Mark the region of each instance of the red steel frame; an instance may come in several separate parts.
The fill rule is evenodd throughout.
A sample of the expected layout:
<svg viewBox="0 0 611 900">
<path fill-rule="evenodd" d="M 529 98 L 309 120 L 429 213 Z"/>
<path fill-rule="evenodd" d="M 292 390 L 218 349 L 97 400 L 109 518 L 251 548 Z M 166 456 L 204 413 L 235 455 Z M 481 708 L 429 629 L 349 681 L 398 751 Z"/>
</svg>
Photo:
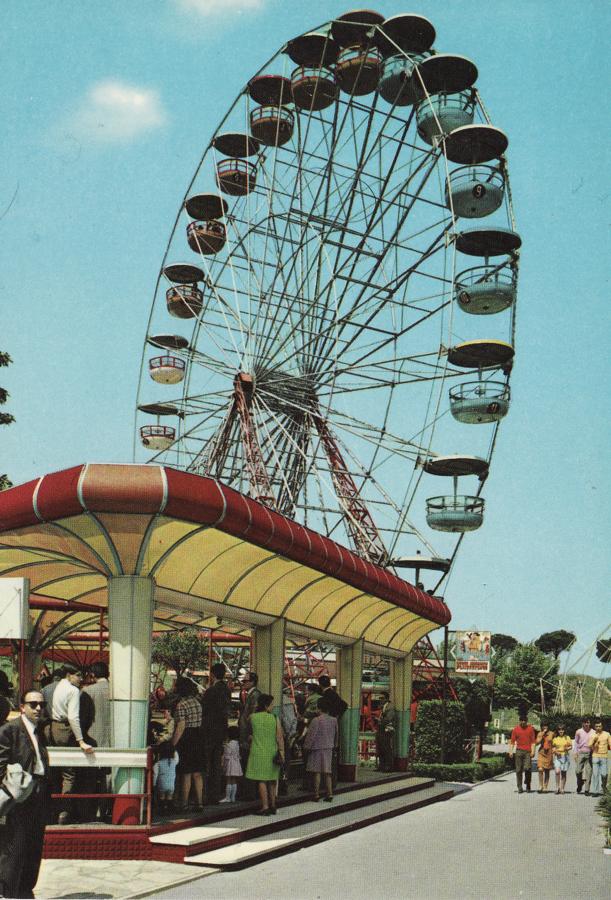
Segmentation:
<svg viewBox="0 0 611 900">
<path fill-rule="evenodd" d="M 320 415 L 314 415 L 313 420 L 330 464 L 332 477 L 340 503 L 346 512 L 346 524 L 355 548 L 364 558 L 379 565 L 385 565 L 388 560 L 388 554 L 384 546 L 378 530 L 367 508 L 349 471 L 339 447 L 327 424 Z"/>
<path fill-rule="evenodd" d="M 254 423 L 250 412 L 254 385 L 253 376 L 242 372 L 235 377 L 235 407 L 237 412 L 251 485 L 254 490 L 256 499 L 268 506 L 274 508 L 276 504 L 268 474 L 265 467 Z"/>
</svg>

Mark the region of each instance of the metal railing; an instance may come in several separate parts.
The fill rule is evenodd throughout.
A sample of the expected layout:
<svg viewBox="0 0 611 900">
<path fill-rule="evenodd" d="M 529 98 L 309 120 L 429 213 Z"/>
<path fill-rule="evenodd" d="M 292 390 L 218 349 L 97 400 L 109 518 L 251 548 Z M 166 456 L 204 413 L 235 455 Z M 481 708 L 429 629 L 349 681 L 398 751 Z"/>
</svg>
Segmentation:
<svg viewBox="0 0 611 900">
<path fill-rule="evenodd" d="M 93 753 L 85 753 L 78 747 L 59 747 L 49 746 L 48 750 L 50 767 L 63 769 L 74 768 L 86 768 L 91 769 L 114 768 L 143 769 L 145 791 L 122 793 L 53 793 L 51 798 L 65 801 L 84 800 L 113 800 L 115 810 L 127 803 L 139 800 L 139 824 L 145 824 L 150 827 L 152 820 L 153 766 L 151 748 L 135 749 L 95 748 Z"/>
</svg>

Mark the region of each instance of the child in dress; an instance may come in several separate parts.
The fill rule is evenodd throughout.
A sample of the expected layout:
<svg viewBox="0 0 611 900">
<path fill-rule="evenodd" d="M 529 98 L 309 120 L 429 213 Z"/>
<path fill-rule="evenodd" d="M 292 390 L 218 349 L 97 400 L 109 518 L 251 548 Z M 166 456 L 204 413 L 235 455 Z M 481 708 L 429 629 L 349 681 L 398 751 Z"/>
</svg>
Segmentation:
<svg viewBox="0 0 611 900">
<path fill-rule="evenodd" d="M 170 740 L 164 740 L 154 748 L 157 761 L 153 768 L 154 780 L 157 798 L 159 802 L 159 809 L 161 813 L 171 812 L 173 808 L 173 799 L 176 782 L 176 768 L 179 760 L 179 756 Z"/>
<path fill-rule="evenodd" d="M 239 734 L 239 730 L 237 726 L 231 726 L 228 730 L 228 738 L 224 745 L 222 760 L 222 765 L 226 780 L 226 794 L 224 798 L 220 800 L 221 803 L 234 802 L 236 801 L 238 783 L 243 774 L 240 759 Z"/>
</svg>

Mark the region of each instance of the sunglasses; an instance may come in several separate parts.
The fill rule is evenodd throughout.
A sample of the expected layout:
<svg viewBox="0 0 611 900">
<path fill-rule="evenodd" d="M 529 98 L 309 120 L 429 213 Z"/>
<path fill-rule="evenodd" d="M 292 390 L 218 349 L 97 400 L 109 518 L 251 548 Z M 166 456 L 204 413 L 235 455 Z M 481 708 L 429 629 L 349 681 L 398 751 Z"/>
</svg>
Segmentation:
<svg viewBox="0 0 611 900">
<path fill-rule="evenodd" d="M 42 701 L 25 701 L 25 705 L 26 705 L 34 709 L 37 708 L 43 709 L 47 706 L 46 702 Z"/>
</svg>

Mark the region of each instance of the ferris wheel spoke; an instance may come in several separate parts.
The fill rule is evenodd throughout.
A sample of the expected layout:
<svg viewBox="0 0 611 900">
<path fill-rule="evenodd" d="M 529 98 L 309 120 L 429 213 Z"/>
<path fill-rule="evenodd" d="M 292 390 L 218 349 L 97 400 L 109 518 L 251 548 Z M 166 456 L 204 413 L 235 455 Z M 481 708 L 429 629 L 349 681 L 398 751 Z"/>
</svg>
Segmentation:
<svg viewBox="0 0 611 900">
<path fill-rule="evenodd" d="M 295 440 L 287 428 L 279 441 L 275 437 L 269 427 L 269 422 L 273 423 L 273 429 L 279 431 L 281 423 L 276 415 L 263 403 L 257 401 L 256 405 L 259 413 L 258 420 L 263 431 L 264 445 L 267 451 L 267 462 L 268 470 L 273 472 L 272 484 L 276 489 L 279 510 L 288 515 L 294 514 L 297 499 L 294 493 L 294 487 L 288 476 L 292 468 L 290 463 L 295 454 L 289 452 L 289 439 Z"/>
<path fill-rule="evenodd" d="M 349 322 L 354 328 L 357 336 L 363 326 L 358 327 L 357 312 L 361 313 L 365 305 L 370 302 L 368 295 L 368 285 L 366 281 L 361 287 L 349 310 L 342 311 L 342 320 L 340 328 L 340 332 L 346 328 Z M 411 204 L 407 206 L 394 229 L 391 239 L 396 240 L 402 226 L 409 214 L 416 200 L 414 199 Z M 385 301 L 388 302 L 393 295 L 404 282 L 406 273 L 402 273 L 396 280 L 396 285 L 386 285 L 387 296 Z M 411 268 L 414 272 L 428 257 L 432 253 L 445 232 L 438 236 L 426 254 L 421 255 L 418 261 Z M 388 246 L 382 252 L 369 273 L 369 277 L 374 277 L 381 266 Z M 365 320 L 365 324 L 369 324 L 382 313 L 385 305 L 383 301 Z M 352 269 L 341 276 L 349 282 L 354 273 L 354 263 Z M 324 346 L 319 342 L 318 349 L 320 356 L 324 358 Z M 423 184 L 427 181 L 429 172 L 425 178 Z M 328 336 L 323 334 L 321 340 Z"/>
<path fill-rule="evenodd" d="M 342 443 L 342 448 L 346 454 L 350 457 L 355 468 L 360 471 L 360 474 L 363 484 L 367 483 L 379 493 L 381 498 L 378 502 L 389 507 L 402 518 L 402 526 L 403 530 L 409 529 L 409 532 L 418 538 L 421 542 L 433 556 L 437 555 L 432 546 L 422 533 L 409 518 L 406 513 L 404 516 L 401 509 L 391 496 L 376 479 L 374 475 L 369 471 L 365 471 L 362 465 L 348 446 Z M 393 534 L 397 533 L 395 529 L 383 528 L 386 533 Z M 369 498 L 369 503 L 376 503 Z"/>
<path fill-rule="evenodd" d="M 298 159 L 300 163 L 297 168 L 298 177 L 293 180 L 293 185 L 291 194 L 288 200 L 288 207 L 285 224 L 285 236 L 291 226 L 291 221 L 290 212 L 294 205 L 297 192 L 302 199 L 305 187 L 304 182 L 304 175 L 305 167 L 301 164 L 305 153 L 305 149 L 301 145 L 298 149 Z M 307 223 L 301 226 L 297 246 L 293 251 L 292 258 L 288 265 L 288 272 L 284 272 L 284 267 L 282 270 L 282 275 L 286 283 L 292 277 L 295 267 L 303 263 L 304 249 L 308 242 L 307 233 Z M 299 284 L 294 292 L 299 297 L 299 286 Z M 267 348 L 264 348 L 261 355 L 265 357 Z M 311 122 L 309 118 L 306 134 L 309 130 Z M 276 277 L 279 273 L 280 269 L 276 268 Z M 299 132 L 299 118 L 298 120 L 298 134 Z M 299 203 L 304 204 L 301 198 Z M 272 281 L 272 287 L 276 286 Z"/>
</svg>

